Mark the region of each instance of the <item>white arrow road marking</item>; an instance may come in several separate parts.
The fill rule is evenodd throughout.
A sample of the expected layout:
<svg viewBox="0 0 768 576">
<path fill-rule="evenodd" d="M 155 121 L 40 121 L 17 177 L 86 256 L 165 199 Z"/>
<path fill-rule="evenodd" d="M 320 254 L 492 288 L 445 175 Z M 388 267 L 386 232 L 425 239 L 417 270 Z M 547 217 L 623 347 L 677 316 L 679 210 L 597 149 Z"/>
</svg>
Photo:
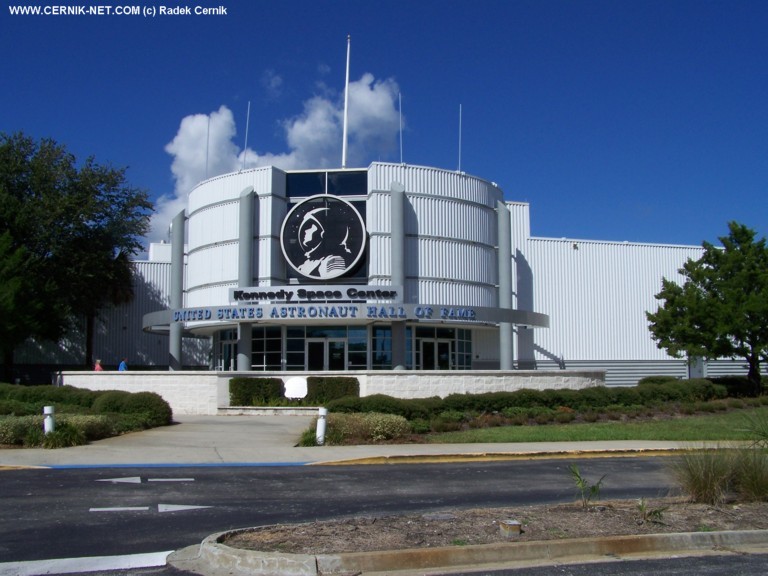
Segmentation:
<svg viewBox="0 0 768 576">
<path fill-rule="evenodd" d="M 165 566 L 168 557 L 173 551 L 165 551 L 163 552 L 138 554 L 121 556 L 109 556 L 56 559 L 22 562 L 0 563 L 0 576 L 33 576 L 47 574 L 69 574 L 113 570 L 124 570 L 139 568 Z"/>
<path fill-rule="evenodd" d="M 162 513 L 165 512 L 170 512 L 197 509 L 211 508 L 212 506 L 181 505 L 160 504 L 158 506 L 158 512 Z"/>
<path fill-rule="evenodd" d="M 141 483 L 141 477 L 127 477 L 123 478 L 100 479 L 96 480 L 101 482 L 124 483 Z"/>
<path fill-rule="evenodd" d="M 143 507 L 116 507 L 94 508 L 90 508 L 89 511 L 92 512 L 111 512 L 134 511 L 146 511 L 150 509 L 147 505 Z"/>
<path fill-rule="evenodd" d="M 146 481 L 151 482 L 193 482 L 195 478 L 150 478 Z"/>
</svg>

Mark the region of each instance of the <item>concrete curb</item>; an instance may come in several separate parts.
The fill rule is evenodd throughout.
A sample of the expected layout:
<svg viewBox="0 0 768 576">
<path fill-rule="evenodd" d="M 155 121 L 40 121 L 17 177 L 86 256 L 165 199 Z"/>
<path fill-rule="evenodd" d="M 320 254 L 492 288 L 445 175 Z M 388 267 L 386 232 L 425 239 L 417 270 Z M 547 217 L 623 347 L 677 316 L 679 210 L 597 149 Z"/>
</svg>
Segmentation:
<svg viewBox="0 0 768 576">
<path fill-rule="evenodd" d="M 529 452 L 487 452 L 443 453 L 412 455 L 408 454 L 398 455 L 366 456 L 334 460 L 321 460 L 310 462 L 306 465 L 317 466 L 332 466 L 398 464 L 411 464 L 469 462 L 485 461 L 490 462 L 499 461 L 544 459 L 601 458 L 626 458 L 652 456 L 677 456 L 686 448 L 674 449 L 666 448 L 664 449 L 613 449 L 575 450 Z"/>
<path fill-rule="evenodd" d="M 232 548 L 221 543 L 229 536 L 249 530 L 244 529 L 214 534 L 206 538 L 201 545 L 177 551 L 169 556 L 168 564 L 176 568 L 210 576 L 225 574 L 236 576 L 313 576 L 333 574 L 372 574 L 380 572 L 410 571 L 439 570 L 441 574 L 459 567 L 470 567 L 475 570 L 484 565 L 503 564 L 508 567 L 612 560 L 662 555 L 687 556 L 768 551 L 768 530 L 710 532 L 706 533 L 682 533 L 526 542 L 507 542 L 487 545 L 314 555 L 270 553 Z"/>
</svg>

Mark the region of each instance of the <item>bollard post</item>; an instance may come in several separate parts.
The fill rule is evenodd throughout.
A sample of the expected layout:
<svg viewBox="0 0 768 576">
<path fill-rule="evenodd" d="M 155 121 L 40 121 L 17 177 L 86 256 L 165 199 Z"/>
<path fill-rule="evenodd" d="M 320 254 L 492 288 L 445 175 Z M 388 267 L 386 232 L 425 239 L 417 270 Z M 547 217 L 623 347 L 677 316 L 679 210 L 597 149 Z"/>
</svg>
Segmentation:
<svg viewBox="0 0 768 576">
<path fill-rule="evenodd" d="M 327 409 L 320 407 L 319 410 L 316 429 L 316 444 L 321 446 L 324 445 L 326 428 L 326 423 Z"/>
<path fill-rule="evenodd" d="M 44 418 L 44 433 L 47 435 L 55 430 L 55 418 L 54 413 L 55 411 L 53 406 L 44 406 L 43 410 Z"/>
</svg>

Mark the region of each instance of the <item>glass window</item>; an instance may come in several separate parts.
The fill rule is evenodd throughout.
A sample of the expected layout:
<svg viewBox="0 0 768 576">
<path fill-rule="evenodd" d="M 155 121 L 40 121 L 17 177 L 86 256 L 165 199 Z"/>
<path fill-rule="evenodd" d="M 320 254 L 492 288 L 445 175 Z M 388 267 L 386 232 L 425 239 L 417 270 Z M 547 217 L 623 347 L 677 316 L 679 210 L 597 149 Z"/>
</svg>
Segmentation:
<svg viewBox="0 0 768 576">
<path fill-rule="evenodd" d="M 288 173 L 286 176 L 286 193 L 288 197 L 307 197 L 325 193 L 325 186 L 326 172 L 308 172 L 306 173 Z"/>
<path fill-rule="evenodd" d="M 327 179 L 327 190 L 328 194 L 341 196 L 346 195 L 359 195 L 363 196 L 367 195 L 367 171 L 345 171 L 343 172 L 328 172 Z"/>
</svg>

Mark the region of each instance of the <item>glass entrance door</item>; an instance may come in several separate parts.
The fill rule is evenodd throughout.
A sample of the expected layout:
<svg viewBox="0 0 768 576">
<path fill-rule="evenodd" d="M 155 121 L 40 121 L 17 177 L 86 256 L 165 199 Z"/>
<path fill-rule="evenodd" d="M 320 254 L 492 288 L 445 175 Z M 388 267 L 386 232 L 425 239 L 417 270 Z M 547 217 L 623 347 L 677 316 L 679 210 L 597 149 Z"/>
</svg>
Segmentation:
<svg viewBox="0 0 768 576">
<path fill-rule="evenodd" d="M 438 340 L 425 339 L 421 341 L 421 354 L 422 364 L 421 368 L 424 370 L 450 370 L 452 366 L 451 359 L 451 354 L 452 340 Z"/>
<path fill-rule="evenodd" d="M 220 371 L 232 371 L 236 370 L 237 360 L 237 332 L 228 330 L 221 333 L 218 341 L 215 368 Z"/>
<path fill-rule="evenodd" d="M 347 343 L 346 339 L 323 338 L 308 338 L 306 341 L 306 364 L 305 369 L 308 371 L 341 371 L 346 370 L 347 364 Z"/>
</svg>

